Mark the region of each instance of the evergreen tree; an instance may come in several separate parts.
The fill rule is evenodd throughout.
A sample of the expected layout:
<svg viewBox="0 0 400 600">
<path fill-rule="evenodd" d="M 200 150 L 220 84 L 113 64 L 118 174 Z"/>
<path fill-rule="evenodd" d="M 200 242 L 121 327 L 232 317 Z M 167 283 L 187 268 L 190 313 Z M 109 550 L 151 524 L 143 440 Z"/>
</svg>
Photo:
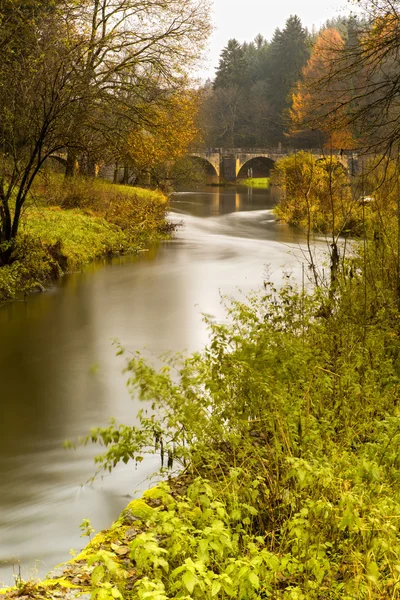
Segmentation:
<svg viewBox="0 0 400 600">
<path fill-rule="evenodd" d="M 214 89 L 223 88 L 242 87 L 246 76 L 247 65 L 246 60 L 245 51 L 238 41 L 235 38 L 228 41 L 227 46 L 222 50 L 219 65 L 216 72 L 216 76 L 214 84 Z"/>
<path fill-rule="evenodd" d="M 290 16 L 283 30 L 276 29 L 269 50 L 267 79 L 269 84 L 267 98 L 272 108 L 271 135 L 275 142 L 283 142 L 284 138 L 285 127 L 288 111 L 291 107 L 291 91 L 300 77 L 303 68 L 307 62 L 310 51 L 309 35 L 297 16 Z"/>
</svg>

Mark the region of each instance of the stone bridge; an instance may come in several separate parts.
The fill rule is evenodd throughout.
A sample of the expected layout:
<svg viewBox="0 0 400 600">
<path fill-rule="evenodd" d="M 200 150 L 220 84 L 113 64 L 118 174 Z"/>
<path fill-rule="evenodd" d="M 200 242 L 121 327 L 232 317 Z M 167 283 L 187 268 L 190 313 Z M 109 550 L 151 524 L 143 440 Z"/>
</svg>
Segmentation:
<svg viewBox="0 0 400 600">
<path fill-rule="evenodd" d="M 296 149 L 285 149 L 280 147 L 278 148 L 214 148 L 194 149 L 188 152 L 188 156 L 195 158 L 200 160 L 206 168 L 207 174 L 209 177 L 217 182 L 222 181 L 233 182 L 240 178 L 246 178 L 249 174 L 249 170 L 256 166 L 259 168 L 262 163 L 264 167 L 262 176 L 268 176 L 276 161 L 282 158 L 300 151 Z M 333 153 L 351 174 L 355 174 L 357 157 L 352 151 L 338 151 Z M 309 149 L 305 151 L 312 153 L 316 160 L 324 158 L 328 155 L 320 149 Z"/>
</svg>

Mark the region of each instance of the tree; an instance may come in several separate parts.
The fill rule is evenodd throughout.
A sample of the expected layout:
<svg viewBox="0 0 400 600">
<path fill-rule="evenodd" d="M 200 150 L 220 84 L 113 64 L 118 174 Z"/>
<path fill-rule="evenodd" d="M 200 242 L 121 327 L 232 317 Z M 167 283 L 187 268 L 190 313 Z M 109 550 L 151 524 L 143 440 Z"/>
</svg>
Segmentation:
<svg viewBox="0 0 400 600">
<path fill-rule="evenodd" d="M 270 135 L 276 143 L 284 141 L 284 133 L 288 116 L 288 111 L 291 107 L 292 100 L 291 93 L 299 78 L 309 56 L 309 37 L 307 32 L 303 27 L 300 20 L 297 16 L 291 16 L 286 22 L 285 27 L 282 31 L 277 29 L 269 47 L 267 69 L 268 92 L 267 98 L 272 110 L 270 125 Z"/>
<path fill-rule="evenodd" d="M 10 261 L 18 230 L 21 212 L 35 178 L 48 156 L 63 148 L 63 138 L 68 132 L 74 100 L 78 94 L 73 76 L 79 42 L 67 46 L 67 30 L 60 7 L 53 5 L 53 10 L 42 9 L 42 3 L 10 1 L 3 4 L 2 19 L 0 25 L 1 52 L 0 71 L 0 266 Z"/>
<path fill-rule="evenodd" d="M 333 115 L 338 129 L 350 127 L 357 138 L 357 147 L 366 151 L 380 152 L 389 155 L 398 155 L 400 132 L 400 113 L 398 100 L 400 88 L 400 71 L 398 65 L 398 54 L 400 50 L 400 4 L 398 0 L 379 0 L 372 2 L 359 2 L 365 11 L 365 15 L 358 25 L 353 25 L 351 33 L 345 45 L 335 50 L 329 71 L 313 82 L 313 88 L 318 91 L 335 86 L 337 105 L 325 104 L 321 105 L 320 114 Z"/>
<path fill-rule="evenodd" d="M 222 50 L 219 65 L 217 69 L 214 84 L 214 89 L 223 88 L 227 88 L 242 87 L 246 79 L 247 64 L 245 51 L 236 39 L 232 39 L 228 41 L 227 46 Z"/>
<path fill-rule="evenodd" d="M 156 107 L 152 114 L 151 124 L 147 128 L 135 129 L 130 133 L 126 150 L 126 155 L 138 176 L 144 173 L 149 174 L 157 183 L 160 187 L 164 187 L 170 178 L 173 166 L 186 152 L 198 133 L 195 121 L 198 102 L 197 94 L 191 93 L 182 94 L 175 93 L 170 96 L 168 106 Z"/>
<path fill-rule="evenodd" d="M 69 144 L 71 167 L 75 162 L 74 154 L 80 151 L 87 151 L 85 144 L 86 132 L 95 130 L 98 136 L 104 135 L 107 143 L 109 137 L 108 124 L 111 114 L 118 114 L 120 131 L 130 132 L 132 125 L 146 120 L 144 106 L 160 102 L 165 94 L 182 86 L 182 77 L 199 59 L 199 54 L 204 46 L 210 29 L 208 0 L 189 0 L 183 4 L 177 0 L 86 0 L 74 16 L 80 27 L 87 29 L 87 44 L 81 65 L 79 75 L 86 90 L 85 95 L 92 100 L 80 103 L 72 139 Z M 94 113 L 96 117 L 94 124 L 92 117 Z M 102 117 L 99 121 L 98 112 Z M 73 174 L 73 168 L 68 173 Z"/>
<path fill-rule="evenodd" d="M 206 122 L 206 142 L 211 146 L 221 146 L 233 148 L 240 145 L 242 138 L 241 133 L 241 129 L 243 122 L 243 115 L 248 113 L 247 96 L 243 89 L 237 87 L 218 88 L 206 97 L 202 107 L 202 122 Z"/>
<path fill-rule="evenodd" d="M 41 1 L 4 0 L 0 20 L 0 265 L 10 262 L 17 235 L 21 213 L 35 177 L 48 157 L 66 148 L 69 152 L 69 166 L 74 165 L 77 150 L 90 154 L 93 147 L 97 151 L 112 146 L 114 153 L 122 148 L 133 125 L 146 124 L 156 106 L 185 85 L 184 74 L 199 57 L 199 51 L 204 45 L 209 29 L 207 0 L 189 0 L 183 4 L 177 0 L 87 0 L 78 5 L 74 0 L 61 0 L 50 4 L 51 10 Z M 118 122 L 115 131 L 110 125 Z"/>
<path fill-rule="evenodd" d="M 318 128 L 319 132 L 314 132 L 313 138 L 319 141 L 319 145 L 330 149 L 348 149 L 354 147 L 353 137 L 348 127 L 338 125 L 338 117 L 341 117 L 337 99 L 338 84 L 332 79 L 329 85 L 319 87 L 314 85 L 315 81 L 322 80 L 330 71 L 336 53 L 341 51 L 344 47 L 344 40 L 336 29 L 331 28 L 324 30 L 319 34 L 310 57 L 302 72 L 302 77 L 297 84 L 296 89 L 293 95 L 292 108 L 290 112 L 295 135 L 302 134 L 304 139 L 304 127 L 307 127 L 307 122 L 314 129 Z"/>
</svg>

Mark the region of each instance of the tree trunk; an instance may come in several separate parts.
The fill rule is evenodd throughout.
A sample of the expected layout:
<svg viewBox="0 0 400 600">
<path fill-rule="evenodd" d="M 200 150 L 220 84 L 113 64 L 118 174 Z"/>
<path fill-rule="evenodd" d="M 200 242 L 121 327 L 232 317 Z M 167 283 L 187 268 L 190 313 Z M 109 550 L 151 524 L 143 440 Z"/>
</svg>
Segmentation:
<svg viewBox="0 0 400 600">
<path fill-rule="evenodd" d="M 119 183 L 118 179 L 119 171 L 119 164 L 120 163 L 116 162 L 114 172 L 113 179 L 113 183 L 115 184 Z"/>
<path fill-rule="evenodd" d="M 78 168 L 77 157 L 77 153 L 75 149 L 71 149 L 69 148 L 67 152 L 67 157 L 65 175 L 66 178 L 70 178 L 74 177 L 77 173 Z"/>
<path fill-rule="evenodd" d="M 125 166 L 124 167 L 124 172 L 123 176 L 122 183 L 123 184 L 127 185 L 129 182 L 129 167 Z"/>
</svg>

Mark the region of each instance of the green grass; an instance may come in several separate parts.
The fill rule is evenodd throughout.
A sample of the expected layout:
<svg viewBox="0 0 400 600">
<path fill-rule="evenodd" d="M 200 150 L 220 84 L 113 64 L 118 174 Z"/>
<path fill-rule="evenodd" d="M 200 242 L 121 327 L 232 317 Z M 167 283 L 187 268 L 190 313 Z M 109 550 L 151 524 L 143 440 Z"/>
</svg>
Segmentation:
<svg viewBox="0 0 400 600">
<path fill-rule="evenodd" d="M 250 178 L 237 182 L 248 187 L 261 188 L 267 189 L 269 187 L 270 183 L 270 178 Z"/>
<path fill-rule="evenodd" d="M 54 173 L 40 178 L 36 184 L 22 219 L 12 263 L 0 268 L 0 302 L 14 299 L 20 294 L 26 294 L 36 289 L 42 289 L 48 282 L 58 279 L 63 273 L 80 269 L 90 262 L 100 257 L 139 249 L 148 242 L 169 236 L 170 226 L 166 220 L 167 197 L 159 191 L 112 184 L 106 181 L 78 178 L 65 182 L 64 178 Z"/>
</svg>

